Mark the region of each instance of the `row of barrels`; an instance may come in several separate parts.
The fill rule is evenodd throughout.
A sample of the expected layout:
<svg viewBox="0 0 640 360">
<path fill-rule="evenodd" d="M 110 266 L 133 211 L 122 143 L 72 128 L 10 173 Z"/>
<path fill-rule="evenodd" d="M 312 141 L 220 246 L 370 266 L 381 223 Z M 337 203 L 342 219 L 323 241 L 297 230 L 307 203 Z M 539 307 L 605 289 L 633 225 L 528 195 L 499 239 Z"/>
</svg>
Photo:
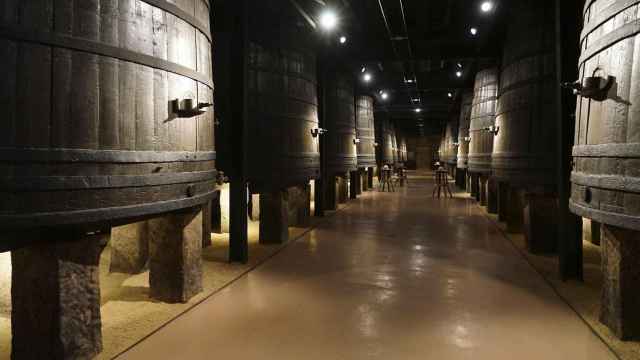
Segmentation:
<svg viewBox="0 0 640 360">
<path fill-rule="evenodd" d="M 559 105 L 555 97 L 557 87 L 553 0 L 536 2 L 518 2 L 510 5 L 510 13 L 501 67 L 483 69 L 477 74 L 470 114 L 462 108 L 459 124 L 458 170 L 468 172 L 472 194 L 485 192 L 488 209 L 507 221 L 508 229 L 524 231 L 529 249 L 534 252 L 551 252 L 557 250 L 558 173 L 556 165 L 559 155 L 556 144 L 560 135 L 556 122 Z M 602 264 L 603 278 L 600 320 L 622 339 L 640 335 L 640 322 L 636 312 L 625 306 L 636 300 L 640 267 L 637 263 L 640 222 L 640 176 L 637 170 L 640 156 L 640 119 L 634 110 L 640 95 L 636 90 L 638 79 L 633 70 L 638 62 L 637 47 L 639 30 L 637 17 L 640 1 L 604 0 L 586 1 L 584 12 L 584 27 L 580 36 L 579 81 L 584 87 L 595 81 L 600 83 L 601 97 L 592 96 L 594 89 L 579 90 L 576 113 L 569 208 L 577 215 L 602 225 L 598 233 L 602 246 Z"/>
</svg>

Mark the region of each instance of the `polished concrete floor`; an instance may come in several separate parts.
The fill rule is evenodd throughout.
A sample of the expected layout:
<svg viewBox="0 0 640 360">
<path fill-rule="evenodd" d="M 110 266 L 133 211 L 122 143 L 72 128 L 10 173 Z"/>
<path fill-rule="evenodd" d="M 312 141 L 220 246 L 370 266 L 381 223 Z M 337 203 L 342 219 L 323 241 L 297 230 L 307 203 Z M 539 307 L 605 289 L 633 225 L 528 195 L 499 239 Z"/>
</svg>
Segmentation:
<svg viewBox="0 0 640 360">
<path fill-rule="evenodd" d="M 428 177 L 413 176 L 409 186 L 396 193 L 367 193 L 337 214 L 258 268 L 171 323 L 123 355 L 121 359 L 321 359 L 616 359 L 608 349 L 523 259 L 497 229 L 481 213 L 474 202 L 461 196 L 449 200 L 431 198 L 432 183 Z"/>
</svg>

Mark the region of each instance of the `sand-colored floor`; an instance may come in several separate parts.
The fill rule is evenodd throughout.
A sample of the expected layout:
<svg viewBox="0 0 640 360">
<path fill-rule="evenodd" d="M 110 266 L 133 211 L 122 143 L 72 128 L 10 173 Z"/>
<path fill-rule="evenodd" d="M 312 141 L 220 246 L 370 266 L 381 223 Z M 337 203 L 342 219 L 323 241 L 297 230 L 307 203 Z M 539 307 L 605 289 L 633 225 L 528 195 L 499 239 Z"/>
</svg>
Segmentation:
<svg viewBox="0 0 640 360">
<path fill-rule="evenodd" d="M 249 222 L 249 262 L 246 264 L 228 263 L 228 234 L 212 234 L 212 246 L 203 250 L 203 279 L 204 291 L 185 304 L 166 304 L 149 299 L 148 272 L 136 275 L 109 273 L 110 257 L 110 248 L 106 247 L 101 257 L 100 268 L 102 325 L 104 350 L 96 359 L 110 359 L 121 353 L 184 312 L 188 310 L 276 253 L 287 245 L 262 245 L 258 243 L 258 222 Z M 11 269 L 9 253 L 0 253 L 0 359 L 10 358 L 11 340 L 11 306 L 10 297 Z M 307 232 L 310 228 L 290 228 L 290 241 L 295 240 Z M 323 219 L 312 218 L 311 229 Z M 347 205 L 340 205 L 341 210 Z"/>
<path fill-rule="evenodd" d="M 640 359 L 640 341 L 619 341 L 608 328 L 599 322 L 600 296 L 600 291 L 602 284 L 601 259 L 600 247 L 584 240 L 583 244 L 584 264 L 584 282 L 574 281 L 561 281 L 558 275 L 559 261 L 556 255 L 536 255 L 529 253 L 526 249 L 524 234 L 507 233 L 505 224 L 499 222 L 496 215 L 486 213 L 486 208 L 483 208 L 485 215 L 509 238 L 519 251 L 527 260 L 548 282 L 555 290 L 579 315 L 583 320 L 587 322 L 594 332 L 623 360 L 635 360 Z"/>
</svg>

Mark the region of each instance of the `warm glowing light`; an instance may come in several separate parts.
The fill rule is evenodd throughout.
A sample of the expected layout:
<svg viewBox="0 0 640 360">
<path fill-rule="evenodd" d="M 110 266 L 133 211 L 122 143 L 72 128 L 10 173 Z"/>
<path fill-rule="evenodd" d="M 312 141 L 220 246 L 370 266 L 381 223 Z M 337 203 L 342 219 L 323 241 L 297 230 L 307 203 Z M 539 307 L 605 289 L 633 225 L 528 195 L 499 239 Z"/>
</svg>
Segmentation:
<svg viewBox="0 0 640 360">
<path fill-rule="evenodd" d="M 478 29 L 474 27 L 473 26 L 470 30 L 470 34 L 474 36 L 476 36 L 478 33 Z"/>
<path fill-rule="evenodd" d="M 347 42 L 347 38 L 345 36 L 341 36 L 339 40 L 341 44 L 345 44 Z"/>
<path fill-rule="evenodd" d="M 490 1 L 486 1 L 481 4 L 481 8 L 482 12 L 488 12 L 492 10 L 494 6 L 492 2 Z"/>
<path fill-rule="evenodd" d="M 370 82 L 372 79 L 372 75 L 369 73 L 365 73 L 363 76 L 363 80 L 366 82 Z"/>
<path fill-rule="evenodd" d="M 388 93 L 384 92 L 381 93 L 381 97 L 383 100 L 387 100 L 388 98 Z"/>
<path fill-rule="evenodd" d="M 454 95 L 450 92 L 447 94 L 449 98 L 452 98 L 453 96 Z"/>
<path fill-rule="evenodd" d="M 329 10 L 325 10 L 320 16 L 320 24 L 322 28 L 329 31 L 334 29 L 337 25 L 338 24 L 338 20 L 337 16 L 333 11 Z"/>
<path fill-rule="evenodd" d="M 462 74 L 463 75 L 461 71 L 457 71 L 456 73 L 456 77 L 460 78 L 461 76 L 462 78 Z"/>
<path fill-rule="evenodd" d="M 417 113 L 421 113 L 422 111 L 422 109 L 420 108 L 416 108 L 415 111 Z"/>
</svg>

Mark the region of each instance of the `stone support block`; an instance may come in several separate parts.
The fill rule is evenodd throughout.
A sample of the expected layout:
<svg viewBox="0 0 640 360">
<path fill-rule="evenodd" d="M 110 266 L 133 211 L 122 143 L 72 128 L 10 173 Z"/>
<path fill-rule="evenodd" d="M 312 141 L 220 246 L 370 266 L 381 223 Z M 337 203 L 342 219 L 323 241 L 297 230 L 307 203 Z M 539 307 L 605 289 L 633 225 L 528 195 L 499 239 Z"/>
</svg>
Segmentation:
<svg viewBox="0 0 640 360">
<path fill-rule="evenodd" d="M 487 182 L 487 209 L 488 213 L 493 214 L 498 214 L 498 185 L 495 179 L 490 178 Z"/>
<path fill-rule="evenodd" d="M 92 359 L 102 351 L 102 343 L 100 303 L 99 268 L 100 255 L 107 242 L 108 235 L 87 235 L 69 230 L 52 230 L 41 236 L 46 242 L 33 245 L 12 252 L 12 286 L 11 290 L 12 308 L 11 320 L 12 326 L 12 359 Z"/>
<path fill-rule="evenodd" d="M 609 328 L 618 337 L 623 340 L 638 339 L 640 335 L 640 232 L 615 227 L 603 224 L 601 233 L 603 284 L 601 298 L 600 321 Z"/>
<path fill-rule="evenodd" d="M 287 191 L 275 190 L 276 191 L 260 193 L 260 210 L 259 241 L 263 244 L 279 244 L 287 242 L 289 238 L 288 232 L 289 220 L 289 214 L 288 195 Z"/>
<path fill-rule="evenodd" d="M 147 221 L 143 221 L 122 226 L 114 227 L 111 232 L 111 238 L 109 242 L 111 250 L 110 272 L 114 273 L 137 274 L 144 272 L 147 268 L 149 257 L 149 246 L 148 225 Z"/>
<path fill-rule="evenodd" d="M 539 194 L 528 194 L 525 196 L 524 221 L 523 220 L 525 238 L 528 250 L 533 253 L 555 253 L 558 248 L 558 228 L 557 221 L 558 209 L 557 198 L 551 195 Z"/>
<path fill-rule="evenodd" d="M 149 220 L 150 252 L 149 270 L 150 296 L 157 300 L 169 303 L 186 303 L 194 296 L 202 291 L 202 212 L 200 207 L 193 209 L 171 213 Z"/>
</svg>

